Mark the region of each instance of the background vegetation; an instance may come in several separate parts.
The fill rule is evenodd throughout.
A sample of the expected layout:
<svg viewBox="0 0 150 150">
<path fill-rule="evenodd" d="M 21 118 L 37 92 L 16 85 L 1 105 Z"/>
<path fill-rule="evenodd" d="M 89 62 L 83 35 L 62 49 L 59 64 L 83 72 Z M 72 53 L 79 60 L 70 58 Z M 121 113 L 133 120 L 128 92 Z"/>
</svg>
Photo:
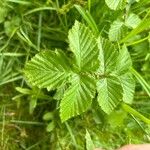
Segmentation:
<svg viewBox="0 0 150 150">
<path fill-rule="evenodd" d="M 1 0 L 0 3 L 0 146 L 2 150 L 50 150 L 74 150 L 72 149 L 82 150 L 86 149 L 89 150 L 95 147 L 101 147 L 110 150 L 125 144 L 134 143 L 150 143 L 150 122 L 147 118 L 150 118 L 150 85 L 150 26 L 150 0 L 118 0 L 118 4 L 113 0 L 87 0 L 42 0 L 44 1 L 36 0 L 25 1 L 23 0 Z M 26 62 L 39 52 L 47 49 L 52 50 L 59 48 L 68 51 L 68 30 L 74 25 L 75 19 L 92 28 L 91 21 L 91 15 L 96 24 L 96 27 L 102 36 L 119 45 L 126 44 L 131 55 L 133 63 L 133 68 L 132 72 L 135 78 L 136 86 L 133 102 L 131 106 L 140 113 L 147 117 L 143 119 L 143 116 L 128 113 L 119 107 L 111 114 L 107 115 L 94 103 L 88 111 L 77 117 L 73 118 L 62 124 L 59 117 L 59 108 L 58 106 L 61 95 L 53 91 L 48 92 L 46 89 L 42 90 L 32 86 L 26 80 L 24 76 L 23 71 Z"/>
</svg>

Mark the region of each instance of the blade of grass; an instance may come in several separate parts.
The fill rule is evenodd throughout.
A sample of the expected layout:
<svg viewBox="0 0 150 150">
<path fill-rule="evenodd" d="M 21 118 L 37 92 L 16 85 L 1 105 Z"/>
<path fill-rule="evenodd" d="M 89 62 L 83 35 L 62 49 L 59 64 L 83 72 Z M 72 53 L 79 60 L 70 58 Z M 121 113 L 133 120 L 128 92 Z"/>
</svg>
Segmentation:
<svg viewBox="0 0 150 150">
<path fill-rule="evenodd" d="M 150 124 L 150 119 L 147 118 L 137 111 L 128 105 L 124 103 L 121 104 L 123 105 L 121 105 L 124 110 L 130 114 L 131 114 L 137 117 L 141 120 L 147 124 Z"/>
<path fill-rule="evenodd" d="M 2 85 L 12 82 L 19 80 L 23 78 L 22 76 L 18 76 L 16 77 L 15 77 L 11 79 L 4 81 L 1 82 L 0 85 Z"/>
<path fill-rule="evenodd" d="M 88 9 L 90 13 L 91 10 L 91 0 L 88 0 Z"/>
<path fill-rule="evenodd" d="M 42 126 L 47 124 L 40 122 L 29 121 L 15 120 L 10 120 L 11 123 L 19 124 L 30 125 L 42 125 Z"/>
<path fill-rule="evenodd" d="M 5 43 L 0 49 L 0 52 L 4 50 L 9 44 L 11 40 L 19 28 L 18 27 L 14 29 L 11 35 L 7 41 Z"/>
<path fill-rule="evenodd" d="M 39 16 L 38 29 L 37 43 L 38 52 L 39 50 L 40 52 L 41 39 L 41 33 L 42 27 L 41 29 L 42 25 L 42 13 L 40 13 Z"/>
<path fill-rule="evenodd" d="M 139 126 L 141 129 L 148 137 L 150 139 L 149 133 L 145 130 L 141 123 L 134 117 L 135 116 L 131 114 L 131 116 Z"/>
<path fill-rule="evenodd" d="M 66 127 L 68 130 L 72 140 L 75 146 L 77 146 L 77 143 L 74 135 L 71 128 L 70 127 L 68 123 L 65 123 Z"/>
<path fill-rule="evenodd" d="M 32 3 L 28 1 L 18 0 L 6 0 L 7 2 L 11 2 L 20 4 L 25 5 L 32 5 Z"/>
<path fill-rule="evenodd" d="M 18 37 L 26 43 L 37 51 L 39 50 L 37 48 L 36 45 L 34 45 L 25 33 L 21 28 L 19 33 L 18 31 L 17 33 Z"/>
<path fill-rule="evenodd" d="M 0 56 L 4 56 L 15 57 L 21 57 L 26 55 L 26 53 L 13 53 L 7 52 L 5 53 L 0 53 Z"/>
<path fill-rule="evenodd" d="M 87 23 L 94 33 L 98 36 L 99 32 L 98 28 L 94 20 L 89 12 L 90 11 L 85 11 L 82 7 L 78 5 L 74 5 L 75 7 L 81 15 L 83 18 Z"/>
<path fill-rule="evenodd" d="M 24 16 L 30 15 L 30 14 L 34 13 L 45 10 L 56 10 L 56 8 L 50 7 L 38 7 L 40 8 L 36 8 L 29 11 L 24 14 Z"/>
<path fill-rule="evenodd" d="M 131 68 L 131 71 L 133 75 L 134 75 L 137 80 L 141 85 L 148 95 L 150 98 L 150 86 L 148 84 L 140 74 L 133 68 Z"/>
</svg>

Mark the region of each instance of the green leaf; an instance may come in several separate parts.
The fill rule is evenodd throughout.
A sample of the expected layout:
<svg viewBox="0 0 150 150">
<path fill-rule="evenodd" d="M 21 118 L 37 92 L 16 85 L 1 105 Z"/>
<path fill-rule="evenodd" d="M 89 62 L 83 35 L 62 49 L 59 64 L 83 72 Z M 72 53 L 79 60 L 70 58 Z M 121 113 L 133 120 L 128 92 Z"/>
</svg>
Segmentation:
<svg viewBox="0 0 150 150">
<path fill-rule="evenodd" d="M 127 32 L 127 28 L 125 27 L 124 22 L 121 21 L 121 20 L 118 20 L 114 21 L 111 25 L 111 26 L 109 30 L 109 37 L 110 41 L 118 41 L 122 39 L 126 33 Z"/>
<path fill-rule="evenodd" d="M 46 129 L 47 132 L 51 132 L 55 127 L 56 125 L 54 121 L 50 122 L 47 126 Z"/>
<path fill-rule="evenodd" d="M 135 88 L 135 79 L 134 81 L 133 77 L 131 73 L 127 73 L 121 76 L 119 76 L 120 81 L 123 89 L 123 100 L 125 103 L 132 104 L 134 96 Z"/>
<path fill-rule="evenodd" d="M 121 50 L 120 48 L 118 59 L 117 57 L 116 70 L 116 71 L 118 75 L 121 75 L 129 71 L 130 68 L 131 70 L 132 65 L 132 61 L 130 55 L 126 46 L 124 44 Z"/>
<path fill-rule="evenodd" d="M 109 8 L 113 10 L 124 9 L 126 5 L 126 0 L 105 0 L 106 3 Z"/>
<path fill-rule="evenodd" d="M 61 100 L 67 87 L 66 85 L 62 85 L 64 86 L 59 87 L 53 97 L 55 100 Z"/>
<path fill-rule="evenodd" d="M 109 41 L 106 39 L 100 38 L 102 39 L 98 39 L 99 55 L 100 64 L 99 67 L 100 65 L 99 71 L 101 74 L 106 76 L 108 74 L 114 70 L 115 70 L 116 66 L 117 57 L 118 55 L 118 51 L 117 51 L 115 46 Z"/>
<path fill-rule="evenodd" d="M 89 130 L 86 130 L 86 136 L 85 134 L 86 144 L 86 150 L 94 150 L 95 147 L 90 135 L 91 134 L 87 131 Z"/>
<path fill-rule="evenodd" d="M 47 120 L 52 120 L 54 117 L 54 113 L 52 112 L 48 112 L 44 114 L 43 119 L 44 120 L 49 121 Z"/>
<path fill-rule="evenodd" d="M 108 114 L 109 114 L 115 109 L 122 99 L 123 95 L 123 91 L 122 87 L 118 78 L 113 76 L 112 76 L 105 78 L 100 80 L 100 82 L 99 80 L 97 84 L 98 98 L 98 102 L 102 109 L 102 110 Z"/>
<path fill-rule="evenodd" d="M 125 21 L 125 25 L 129 27 L 134 29 L 135 28 L 141 23 L 141 20 L 138 15 L 131 13 Z"/>
<path fill-rule="evenodd" d="M 76 64 L 77 67 L 79 72 L 82 70 L 83 71 L 95 71 L 98 67 L 99 63 L 98 58 L 98 52 L 97 43 L 95 38 L 91 31 L 88 28 L 76 21 L 74 26 L 73 27 L 69 32 L 69 36 L 68 36 L 70 44 L 70 48 L 72 52 L 73 52 L 75 56 Z"/>
<path fill-rule="evenodd" d="M 94 99 L 96 88 L 96 84 L 94 78 L 90 77 L 91 76 L 80 75 L 74 74 L 71 81 L 71 85 L 68 90 L 66 90 L 63 98 L 60 105 L 60 114 L 62 122 L 63 122 L 72 117 L 81 114 L 83 112 L 85 112 L 91 104 L 92 102 L 93 97 Z"/>
<path fill-rule="evenodd" d="M 34 57 L 26 64 L 25 69 L 25 74 L 27 78 L 32 84 L 33 86 L 37 86 L 40 88 L 48 88 L 49 90 L 51 89 L 55 89 L 59 87 L 66 82 L 67 78 L 68 78 L 70 69 L 68 64 L 68 60 L 64 53 L 61 51 L 54 51 L 56 52 L 50 51 L 45 51 L 38 54 Z"/>
</svg>

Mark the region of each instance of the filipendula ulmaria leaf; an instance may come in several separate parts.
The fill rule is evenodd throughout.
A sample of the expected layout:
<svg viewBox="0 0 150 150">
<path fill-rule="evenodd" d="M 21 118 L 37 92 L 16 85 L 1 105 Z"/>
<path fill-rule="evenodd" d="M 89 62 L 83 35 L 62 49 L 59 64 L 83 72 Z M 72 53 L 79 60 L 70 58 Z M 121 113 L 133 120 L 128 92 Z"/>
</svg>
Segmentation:
<svg viewBox="0 0 150 150">
<path fill-rule="evenodd" d="M 141 20 L 138 15 L 137 15 L 133 13 L 129 14 L 129 15 L 125 21 L 125 25 L 129 27 L 134 29 L 135 28 L 141 23 Z"/>
<path fill-rule="evenodd" d="M 97 84 L 97 89 L 98 95 L 97 100 L 98 98 L 98 102 L 104 112 L 108 113 L 108 114 L 112 112 L 122 100 L 123 96 L 123 90 L 120 81 L 117 77 L 118 77 L 118 75 L 114 73 L 116 69 L 116 61 L 117 63 L 119 53 L 118 52 L 116 47 L 109 41 L 105 39 L 99 38 L 98 41 L 99 51 L 100 51 L 99 55 L 100 63 L 100 67 L 98 71 L 101 75 L 102 78 L 100 78 Z"/>
<path fill-rule="evenodd" d="M 96 71 L 98 67 L 99 63 L 98 58 L 98 54 L 99 52 L 97 47 L 97 43 L 95 38 L 91 31 L 88 28 L 76 21 L 74 26 L 73 27 L 69 32 L 69 37 L 68 35 L 70 46 L 71 51 L 74 53 L 75 57 L 75 65 L 77 69 L 78 67 L 78 71 Z"/>
<path fill-rule="evenodd" d="M 106 3 L 109 8 L 113 10 L 124 9 L 126 5 L 126 0 L 105 0 Z"/>
<path fill-rule="evenodd" d="M 100 72 L 100 74 L 104 75 L 104 76 L 110 73 L 114 70 L 115 70 L 116 66 L 117 56 L 118 56 L 118 52 L 116 48 L 109 40 L 102 38 L 98 38 L 99 55 L 100 65 L 99 65 L 100 67 L 98 71 Z"/>
<path fill-rule="evenodd" d="M 87 76 L 83 75 L 73 74 L 71 81 L 71 86 L 65 91 L 64 96 L 61 102 L 60 107 L 60 114 L 62 122 L 63 122 L 72 117 L 80 114 L 83 112 L 85 112 L 91 104 L 92 102 L 93 97 L 94 99 L 96 88 L 96 84 L 94 78 L 86 75 Z"/>
<path fill-rule="evenodd" d="M 133 99 L 135 90 L 135 81 L 131 73 L 129 72 L 127 73 L 122 75 L 118 77 L 120 80 L 123 90 L 123 100 L 125 103 L 132 104 Z"/>
<path fill-rule="evenodd" d="M 116 68 L 116 70 L 115 70 L 118 75 L 121 75 L 127 72 L 131 69 L 132 65 L 132 60 L 128 51 L 127 47 L 124 45 L 123 46 L 119 51 L 119 55 L 117 59 Z"/>
<path fill-rule="evenodd" d="M 25 69 L 25 74 L 27 78 L 32 85 L 37 86 L 40 88 L 48 88 L 48 90 L 53 89 L 55 89 L 59 87 L 63 84 L 64 84 L 67 79 L 67 78 L 69 75 L 69 73 L 70 69 L 68 64 L 68 60 L 64 53 L 60 50 L 56 50 L 55 52 L 53 51 L 44 51 L 36 55 L 26 64 Z"/>
<path fill-rule="evenodd" d="M 123 88 L 123 101 L 127 103 L 131 104 L 133 99 L 135 87 L 135 82 L 131 73 L 130 74 L 130 70 L 132 66 L 132 61 L 129 53 L 126 46 L 124 44 L 121 50 L 120 48 L 119 54 L 116 65 L 116 69 L 115 71 L 118 76 L 118 77 Z"/>
<path fill-rule="evenodd" d="M 123 24 L 125 23 L 120 20 L 118 20 L 114 21 L 111 25 L 111 26 L 109 30 L 109 37 L 110 41 L 118 41 L 122 39 L 126 33 L 127 31 L 127 27 Z"/>
<path fill-rule="evenodd" d="M 108 114 L 109 114 L 115 109 L 122 99 L 123 95 L 123 91 L 122 87 L 118 78 L 114 76 L 109 76 L 111 77 L 104 78 L 98 81 L 97 85 L 98 97 L 97 97 L 99 105 L 101 106 L 102 110 Z"/>
</svg>

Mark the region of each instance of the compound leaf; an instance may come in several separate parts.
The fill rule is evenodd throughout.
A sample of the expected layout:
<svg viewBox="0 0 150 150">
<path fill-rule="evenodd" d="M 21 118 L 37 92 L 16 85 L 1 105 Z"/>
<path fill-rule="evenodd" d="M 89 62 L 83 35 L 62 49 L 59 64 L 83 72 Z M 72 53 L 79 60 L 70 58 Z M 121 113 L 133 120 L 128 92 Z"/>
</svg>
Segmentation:
<svg viewBox="0 0 150 150">
<path fill-rule="evenodd" d="M 108 114 L 109 114 L 115 109 L 122 99 L 123 95 L 123 91 L 122 87 L 118 78 L 114 76 L 109 76 L 111 77 L 104 78 L 100 80 L 99 81 L 97 84 L 98 98 L 98 102 L 102 109 L 102 110 Z"/>
<path fill-rule="evenodd" d="M 79 71 L 81 70 L 84 71 L 96 71 L 94 70 L 98 69 L 99 62 L 98 59 L 98 52 L 99 52 L 97 47 L 97 43 L 95 38 L 91 31 L 88 28 L 76 21 L 74 26 L 73 27 L 69 32 L 69 37 L 68 35 L 70 46 L 71 51 L 74 53 L 76 62 L 76 65 Z"/>
<path fill-rule="evenodd" d="M 66 90 L 63 98 L 61 102 L 60 109 L 60 114 L 62 122 L 63 122 L 72 117 L 81 114 L 83 112 L 85 112 L 91 104 L 92 102 L 93 97 L 94 99 L 96 89 L 96 85 L 95 80 L 91 77 L 83 75 L 80 75 L 74 74 L 71 81 L 71 86 Z"/>
<path fill-rule="evenodd" d="M 54 51 L 56 52 L 50 51 L 45 51 L 36 55 L 26 64 L 25 69 L 25 74 L 27 78 L 32 85 L 37 86 L 40 88 L 47 88 L 50 89 L 48 90 L 57 88 L 60 86 L 66 81 L 69 74 L 70 69 L 68 63 L 67 58 L 63 52 L 61 51 Z"/>
</svg>

